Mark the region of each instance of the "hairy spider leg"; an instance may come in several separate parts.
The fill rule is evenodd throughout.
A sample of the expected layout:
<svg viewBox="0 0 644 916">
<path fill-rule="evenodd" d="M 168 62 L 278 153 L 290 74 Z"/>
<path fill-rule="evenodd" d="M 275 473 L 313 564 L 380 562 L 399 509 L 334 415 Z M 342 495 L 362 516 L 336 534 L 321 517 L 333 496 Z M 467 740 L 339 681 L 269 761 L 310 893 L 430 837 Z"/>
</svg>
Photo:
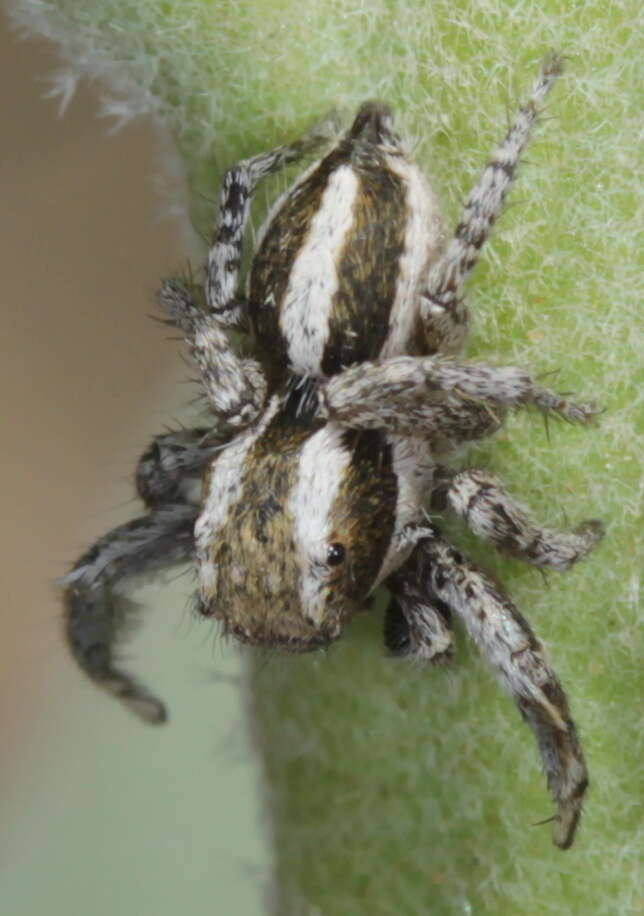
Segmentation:
<svg viewBox="0 0 644 916">
<path fill-rule="evenodd" d="M 490 541 L 499 549 L 537 567 L 566 570 L 589 553 L 604 535 L 604 524 L 594 519 L 584 521 L 571 531 L 562 532 L 540 526 L 530 519 L 526 512 L 510 495 L 503 484 L 495 475 L 480 469 L 469 469 L 458 472 L 445 468 L 440 468 L 436 487 L 432 496 L 432 504 L 441 509 L 449 508 L 464 521 L 476 535 Z"/>
<path fill-rule="evenodd" d="M 115 528 L 96 542 L 78 561 L 72 570 L 60 581 L 64 588 L 64 614 L 66 638 L 72 653 L 80 667 L 96 684 L 122 701 L 126 707 L 148 723 L 163 723 L 167 717 L 165 706 L 133 677 L 117 665 L 116 646 L 132 622 L 136 606 L 117 591 L 117 587 L 130 578 L 191 560 L 194 554 L 194 527 L 199 507 L 188 504 L 170 504 Z"/>
<path fill-rule="evenodd" d="M 200 292 L 190 277 L 171 278 L 164 282 L 158 296 L 159 303 L 173 324 L 182 330 L 198 368 L 212 410 L 218 419 L 236 431 L 247 426 L 257 418 L 264 403 L 266 392 L 266 379 L 258 361 L 239 357 L 231 347 L 226 327 L 238 323 L 242 315 L 243 303 L 239 290 L 239 281 L 243 236 L 253 192 L 261 178 L 297 160 L 330 138 L 333 121 L 328 118 L 295 142 L 245 160 L 228 170 L 223 179 L 220 199 L 218 224 L 208 256 L 204 293 L 207 307 L 202 306 Z"/>
<path fill-rule="evenodd" d="M 421 314 L 431 352 L 455 353 L 462 348 L 467 334 L 468 314 L 463 301 L 463 284 L 477 262 L 481 250 L 502 210 L 504 199 L 514 181 L 517 166 L 528 143 L 544 99 L 563 69 L 562 58 L 553 54 L 544 63 L 527 102 L 521 107 L 504 139 L 496 149 L 477 182 L 468 195 L 457 227 L 442 256 L 430 269 L 426 288 L 421 295 Z"/>
<path fill-rule="evenodd" d="M 186 278 L 172 278 L 164 281 L 158 295 L 159 305 L 169 317 L 171 323 L 182 331 L 193 358 L 199 370 L 201 379 L 211 410 L 220 426 L 229 430 L 229 438 L 238 430 L 251 424 L 258 416 L 264 404 L 266 389 L 266 381 L 260 364 L 254 359 L 240 357 L 231 347 L 226 327 L 199 305 L 200 290 Z"/>
<path fill-rule="evenodd" d="M 566 695 L 553 670 L 548 663 L 542 646 L 529 625 L 510 600 L 496 585 L 440 536 L 421 542 L 429 562 L 431 589 L 463 622 L 469 635 L 496 671 L 536 738 L 549 787 L 558 809 L 553 821 L 553 841 L 563 850 L 572 844 L 581 812 L 583 796 L 588 785 L 588 776 L 575 725 L 571 717 Z"/>
<path fill-rule="evenodd" d="M 526 370 L 516 367 L 492 367 L 484 364 L 460 363 L 441 357 L 423 357 L 401 356 L 377 364 L 366 362 L 350 368 L 326 381 L 320 388 L 320 402 L 323 415 L 345 426 L 356 428 L 385 428 L 403 435 L 430 437 L 447 421 L 442 414 L 447 395 L 465 402 L 470 401 L 486 404 L 494 416 L 495 409 L 530 405 L 572 421 L 588 423 L 598 412 L 598 408 L 590 403 L 574 403 L 549 390 L 536 385 Z M 455 433 L 461 421 L 465 432 L 469 412 L 463 411 L 463 416 L 455 416 Z"/>
<path fill-rule="evenodd" d="M 247 222 L 252 197 L 259 181 L 264 177 L 296 161 L 325 143 L 332 137 L 335 127 L 335 118 L 329 117 L 313 128 L 296 141 L 241 161 L 226 172 L 223 178 L 220 195 L 217 224 L 208 256 L 205 286 L 206 302 L 211 313 L 223 324 L 237 324 L 245 311 L 239 285 L 244 230 Z"/>
<path fill-rule="evenodd" d="M 156 436 L 139 460 L 135 475 L 137 493 L 151 513 L 117 527 L 99 539 L 77 562 L 71 571 L 60 582 L 65 587 L 64 602 L 65 633 L 72 652 L 83 671 L 100 686 L 123 701 L 126 706 L 147 722 L 158 723 L 166 720 L 165 706 L 115 663 L 115 649 L 131 628 L 138 606 L 120 593 L 121 581 L 126 585 L 128 579 L 194 559 L 194 525 L 198 514 L 199 480 L 213 453 L 226 438 L 227 431 L 216 426 L 208 428 L 181 429 Z"/>
</svg>

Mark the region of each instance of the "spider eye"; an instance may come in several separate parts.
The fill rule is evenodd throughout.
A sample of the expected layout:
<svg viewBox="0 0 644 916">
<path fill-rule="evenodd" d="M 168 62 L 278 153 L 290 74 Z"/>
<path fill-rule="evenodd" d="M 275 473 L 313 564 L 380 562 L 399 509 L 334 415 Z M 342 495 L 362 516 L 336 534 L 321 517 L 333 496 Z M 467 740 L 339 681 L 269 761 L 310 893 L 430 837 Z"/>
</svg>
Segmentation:
<svg viewBox="0 0 644 916">
<path fill-rule="evenodd" d="M 340 564 L 344 561 L 346 553 L 345 547 L 340 543 L 331 543 L 327 549 L 327 564 L 331 566 L 336 566 Z"/>
</svg>

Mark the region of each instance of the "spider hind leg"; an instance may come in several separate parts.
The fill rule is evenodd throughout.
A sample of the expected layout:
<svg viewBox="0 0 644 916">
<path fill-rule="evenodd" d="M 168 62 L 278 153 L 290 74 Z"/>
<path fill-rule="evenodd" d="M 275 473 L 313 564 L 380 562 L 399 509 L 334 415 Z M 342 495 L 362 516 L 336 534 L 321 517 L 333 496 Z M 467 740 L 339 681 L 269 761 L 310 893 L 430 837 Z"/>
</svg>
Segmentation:
<svg viewBox="0 0 644 916">
<path fill-rule="evenodd" d="M 566 695 L 555 673 L 548 663 L 542 646 L 528 623 L 510 601 L 491 580 L 466 560 L 438 534 L 421 542 L 431 569 L 431 586 L 434 593 L 462 620 L 469 635 L 496 671 L 501 681 L 514 700 L 522 716 L 535 735 L 549 787 L 558 810 L 553 820 L 553 842 L 562 849 L 568 849 L 572 844 L 581 813 L 583 798 L 588 785 L 588 775 L 582 750 L 570 712 Z"/>
<path fill-rule="evenodd" d="M 96 684 L 122 701 L 128 708 L 145 721 L 155 724 L 164 722 L 167 717 L 165 705 L 116 663 L 116 647 L 128 630 L 136 606 L 117 592 L 117 584 L 122 580 L 190 560 L 194 552 L 193 528 L 198 512 L 198 507 L 183 504 L 166 506 L 118 527 L 101 538 L 78 561 L 70 573 L 63 578 L 65 633 L 70 650 L 80 667 Z"/>
</svg>

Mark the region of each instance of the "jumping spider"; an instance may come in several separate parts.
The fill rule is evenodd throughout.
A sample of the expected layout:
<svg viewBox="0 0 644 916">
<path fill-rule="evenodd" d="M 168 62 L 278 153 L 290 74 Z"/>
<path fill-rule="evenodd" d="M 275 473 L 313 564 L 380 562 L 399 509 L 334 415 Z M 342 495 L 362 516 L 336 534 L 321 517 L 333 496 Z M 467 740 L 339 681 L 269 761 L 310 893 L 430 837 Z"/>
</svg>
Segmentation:
<svg viewBox="0 0 644 916">
<path fill-rule="evenodd" d="M 328 121 L 295 142 L 242 161 L 226 173 L 202 291 L 188 278 L 164 281 L 158 298 L 169 322 L 183 332 L 199 371 L 211 411 L 210 426 L 158 435 L 139 461 L 135 483 L 148 512 L 102 537 L 65 578 L 66 635 L 77 663 L 98 684 L 151 724 L 166 718 L 164 705 L 115 663 L 115 649 L 129 616 L 116 591 L 126 577 L 196 558 L 199 582 L 198 611 L 244 642 L 304 651 L 330 645 L 379 585 L 392 594 L 385 618 L 385 643 L 391 652 L 437 663 L 452 656 L 451 614 L 455 613 L 494 668 L 535 735 L 557 810 L 552 838 L 563 849 L 572 843 L 588 781 L 584 759 L 565 694 L 530 626 L 502 590 L 446 541 L 428 513 L 449 510 L 498 547 L 540 567 L 565 570 L 591 550 L 604 531 L 599 521 L 586 521 L 567 534 L 540 527 L 528 518 L 496 478 L 482 469 L 452 470 L 442 463 L 450 451 L 499 430 L 509 408 L 527 405 L 584 423 L 597 412 L 591 404 L 575 404 L 536 384 L 524 369 L 457 361 L 469 323 L 462 288 L 499 213 L 544 98 L 562 69 L 559 57 L 546 59 L 530 95 L 470 194 L 453 237 L 447 241 L 436 198 L 395 132 L 390 110 L 378 101 L 362 104 L 349 130 L 333 141 Z M 242 242 L 252 196 L 260 179 L 326 143 L 331 147 L 277 200 L 259 233 L 244 294 L 239 291 Z M 228 328 L 250 330 L 259 358 L 241 357 L 228 344 Z M 203 479 L 201 502 L 190 490 Z"/>
</svg>

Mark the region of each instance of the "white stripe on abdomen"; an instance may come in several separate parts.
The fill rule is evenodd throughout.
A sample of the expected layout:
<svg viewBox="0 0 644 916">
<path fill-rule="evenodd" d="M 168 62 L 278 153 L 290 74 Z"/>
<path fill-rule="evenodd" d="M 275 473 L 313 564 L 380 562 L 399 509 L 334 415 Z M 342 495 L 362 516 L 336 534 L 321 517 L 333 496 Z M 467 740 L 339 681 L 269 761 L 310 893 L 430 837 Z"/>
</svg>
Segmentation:
<svg viewBox="0 0 644 916">
<path fill-rule="evenodd" d="M 428 263 L 437 258 L 444 245 L 444 229 L 437 199 L 418 167 L 407 159 L 390 155 L 386 161 L 387 167 L 404 182 L 406 190 L 406 227 L 404 252 L 400 258 L 396 290 L 389 317 L 389 331 L 380 353 L 380 359 L 386 359 L 408 353 L 410 340 L 414 331 L 419 307 L 420 284 L 425 280 Z"/>
<path fill-rule="evenodd" d="M 331 175 L 317 211 L 312 220 L 301 250 L 294 261 L 280 313 L 280 329 L 289 346 L 288 354 L 291 365 L 297 366 L 298 372 L 313 376 L 321 375 L 321 363 L 329 333 L 329 324 L 333 306 L 333 299 L 339 285 L 337 266 L 347 237 L 353 225 L 353 209 L 359 187 L 359 177 L 350 165 L 339 166 Z"/>
</svg>

